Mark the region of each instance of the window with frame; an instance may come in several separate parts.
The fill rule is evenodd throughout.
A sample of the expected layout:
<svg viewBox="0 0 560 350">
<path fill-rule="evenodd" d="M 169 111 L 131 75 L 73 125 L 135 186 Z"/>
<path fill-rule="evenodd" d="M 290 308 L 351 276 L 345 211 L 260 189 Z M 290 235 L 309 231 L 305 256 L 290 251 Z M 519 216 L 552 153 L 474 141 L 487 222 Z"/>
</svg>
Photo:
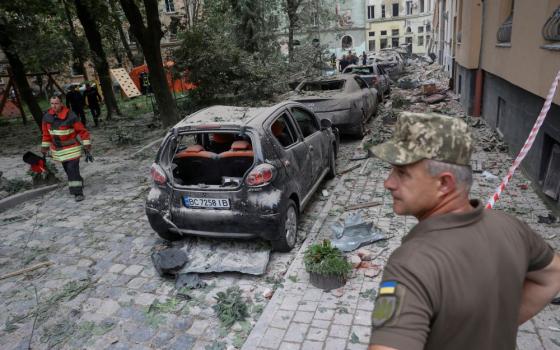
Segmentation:
<svg viewBox="0 0 560 350">
<path fill-rule="evenodd" d="M 398 37 L 394 38 L 394 36 L 391 41 L 392 45 L 392 47 L 399 47 L 399 39 Z"/>
<path fill-rule="evenodd" d="M 428 24 L 426 24 L 426 32 L 430 32 L 431 30 L 431 26 L 428 22 Z"/>
<path fill-rule="evenodd" d="M 370 31 L 368 34 L 369 37 L 374 37 L 375 36 L 375 32 L 374 31 Z"/>
<path fill-rule="evenodd" d="M 425 11 L 425 4 L 424 0 L 419 0 L 419 12 L 422 13 Z"/>
<path fill-rule="evenodd" d="M 423 33 L 424 31 L 424 27 L 423 26 L 419 26 L 417 32 L 419 33 Z"/>
<path fill-rule="evenodd" d="M 386 5 L 381 5 L 381 18 L 385 18 L 386 17 L 385 6 Z"/>
<path fill-rule="evenodd" d="M 399 29 L 392 29 L 392 30 L 391 32 L 392 36 L 399 36 Z"/>
<path fill-rule="evenodd" d="M 386 36 L 387 35 L 387 31 L 385 30 L 381 30 L 380 35 L 382 36 Z"/>
<path fill-rule="evenodd" d="M 394 17 L 398 17 L 399 15 L 399 5 L 398 3 L 394 3 L 393 5 L 392 3 L 392 16 Z"/>
<path fill-rule="evenodd" d="M 291 110 L 294 117 L 304 137 L 306 137 L 320 130 L 318 123 L 315 117 L 308 112 L 299 108 L 295 107 L 291 109 Z"/>
<path fill-rule="evenodd" d="M 368 50 L 371 51 L 375 51 L 376 49 L 376 42 L 374 38 L 373 40 L 369 40 L 368 43 Z"/>
<path fill-rule="evenodd" d="M 381 39 L 380 42 L 380 48 L 382 49 L 387 48 L 387 39 Z"/>
<path fill-rule="evenodd" d="M 373 5 L 368 5 L 367 7 L 368 15 L 368 19 L 374 19 L 375 17 L 375 6 Z"/>
<path fill-rule="evenodd" d="M 165 0 L 165 11 L 169 13 L 170 12 L 175 12 L 174 0 Z"/>
<path fill-rule="evenodd" d="M 412 1 L 408 0 L 407 2 L 406 0 L 406 15 L 412 15 Z"/>
<path fill-rule="evenodd" d="M 286 113 L 284 113 L 279 117 L 271 124 L 270 131 L 276 140 L 285 148 L 286 148 L 297 142 L 297 134 L 294 128 L 290 122 L 288 117 Z"/>
<path fill-rule="evenodd" d="M 418 36 L 418 40 L 417 45 L 419 46 L 423 46 L 424 44 L 424 37 L 422 36 Z"/>
</svg>

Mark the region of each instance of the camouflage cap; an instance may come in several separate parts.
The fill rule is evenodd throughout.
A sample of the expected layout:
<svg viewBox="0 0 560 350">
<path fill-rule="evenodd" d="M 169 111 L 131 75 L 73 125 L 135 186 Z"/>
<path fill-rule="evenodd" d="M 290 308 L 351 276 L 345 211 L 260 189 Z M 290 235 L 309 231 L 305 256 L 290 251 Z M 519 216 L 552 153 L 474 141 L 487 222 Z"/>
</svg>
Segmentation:
<svg viewBox="0 0 560 350">
<path fill-rule="evenodd" d="M 420 113 L 402 112 L 398 118 L 392 139 L 382 144 L 377 145 L 370 148 L 374 155 L 383 160 L 395 165 L 404 165 L 414 163 L 423 159 L 430 159 L 458 165 L 470 165 L 470 158 L 472 151 L 472 138 L 467 125 L 463 120 L 456 118 L 434 113 Z"/>
</svg>

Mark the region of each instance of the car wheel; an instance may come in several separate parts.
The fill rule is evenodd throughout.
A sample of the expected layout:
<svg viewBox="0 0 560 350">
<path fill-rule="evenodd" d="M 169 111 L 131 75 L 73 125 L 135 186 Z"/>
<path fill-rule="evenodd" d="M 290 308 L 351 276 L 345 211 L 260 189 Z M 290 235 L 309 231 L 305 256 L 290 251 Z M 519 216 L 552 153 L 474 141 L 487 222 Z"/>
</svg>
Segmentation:
<svg viewBox="0 0 560 350">
<path fill-rule="evenodd" d="M 182 235 L 168 231 L 158 231 L 157 234 L 162 238 L 169 241 L 176 241 L 182 239 L 183 237 Z"/>
<path fill-rule="evenodd" d="M 332 145 L 332 148 L 329 159 L 329 171 L 326 176 L 327 176 L 327 179 L 333 179 L 336 175 L 336 158 L 335 154 L 334 145 Z"/>
<path fill-rule="evenodd" d="M 288 252 L 292 250 L 296 243 L 297 237 L 297 209 L 295 204 L 293 200 L 289 199 L 288 205 L 283 219 L 279 233 L 279 239 L 271 241 L 273 251 Z"/>
</svg>

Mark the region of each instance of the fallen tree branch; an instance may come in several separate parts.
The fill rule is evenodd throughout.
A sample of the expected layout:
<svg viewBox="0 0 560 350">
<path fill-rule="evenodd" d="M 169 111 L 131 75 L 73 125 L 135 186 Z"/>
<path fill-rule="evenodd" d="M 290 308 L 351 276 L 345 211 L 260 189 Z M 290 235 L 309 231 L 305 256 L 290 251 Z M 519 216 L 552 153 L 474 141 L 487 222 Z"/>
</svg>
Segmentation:
<svg viewBox="0 0 560 350">
<path fill-rule="evenodd" d="M 47 267 L 53 264 L 53 262 L 47 261 L 46 262 L 42 262 L 32 266 L 6 274 L 2 276 L 0 276 L 0 280 L 1 280 L 15 276 L 29 272 L 37 269 L 43 267 Z"/>
<path fill-rule="evenodd" d="M 352 166 L 351 167 L 346 169 L 339 172 L 338 175 L 341 175 L 351 171 L 361 166 L 361 164 L 356 164 Z"/>
<path fill-rule="evenodd" d="M 376 206 L 381 205 L 381 203 L 379 202 L 366 202 L 364 203 L 363 203 L 352 205 L 345 207 L 345 209 L 346 211 L 364 208 Z"/>
</svg>

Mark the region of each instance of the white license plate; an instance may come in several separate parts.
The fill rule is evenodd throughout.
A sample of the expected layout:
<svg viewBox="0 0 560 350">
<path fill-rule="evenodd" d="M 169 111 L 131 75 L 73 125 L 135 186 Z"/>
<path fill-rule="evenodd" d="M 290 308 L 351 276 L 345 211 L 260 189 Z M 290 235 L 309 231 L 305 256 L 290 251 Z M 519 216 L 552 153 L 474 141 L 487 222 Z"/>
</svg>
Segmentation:
<svg viewBox="0 0 560 350">
<path fill-rule="evenodd" d="M 230 205 L 229 199 L 209 198 L 199 198 L 195 197 L 183 196 L 183 202 L 186 208 L 208 208 L 229 209 Z"/>
</svg>

